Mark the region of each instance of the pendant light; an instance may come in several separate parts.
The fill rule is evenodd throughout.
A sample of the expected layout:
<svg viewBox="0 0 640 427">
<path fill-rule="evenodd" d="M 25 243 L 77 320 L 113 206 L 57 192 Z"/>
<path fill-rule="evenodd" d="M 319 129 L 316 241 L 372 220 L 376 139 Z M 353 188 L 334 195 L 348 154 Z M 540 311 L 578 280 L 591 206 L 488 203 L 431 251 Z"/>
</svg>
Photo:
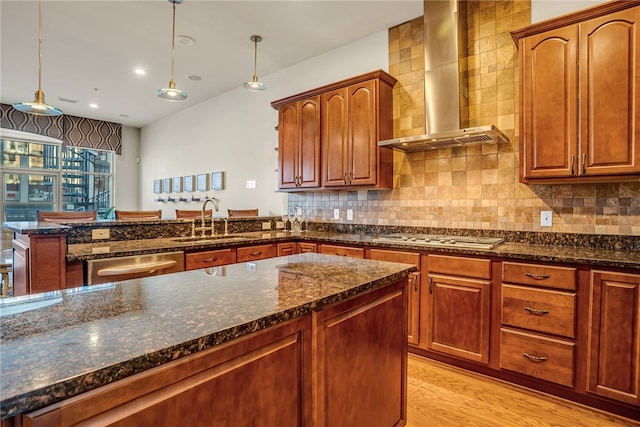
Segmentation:
<svg viewBox="0 0 640 427">
<path fill-rule="evenodd" d="M 242 85 L 246 89 L 254 91 L 259 91 L 266 90 L 267 86 L 263 83 L 259 82 L 256 70 L 257 68 L 257 43 L 262 41 L 262 37 L 258 35 L 254 35 L 250 36 L 250 41 L 254 42 L 254 72 L 252 81 L 247 82 Z"/>
<path fill-rule="evenodd" d="M 38 88 L 35 94 L 34 101 L 30 102 L 19 103 L 13 104 L 13 108 L 22 112 L 35 115 L 50 116 L 59 116 L 63 114 L 62 111 L 52 106 L 46 104 L 44 92 L 41 90 L 42 70 L 42 8 L 43 0 L 39 0 L 39 18 L 38 25 L 39 29 L 38 38 Z"/>
<path fill-rule="evenodd" d="M 175 87 L 174 76 L 174 67 L 175 45 L 175 18 L 176 4 L 181 4 L 183 0 L 167 0 L 173 4 L 173 18 L 171 52 L 171 75 L 168 88 L 158 89 L 157 92 L 157 96 L 163 99 L 171 101 L 184 101 L 188 96 L 186 92 L 178 89 Z"/>
</svg>

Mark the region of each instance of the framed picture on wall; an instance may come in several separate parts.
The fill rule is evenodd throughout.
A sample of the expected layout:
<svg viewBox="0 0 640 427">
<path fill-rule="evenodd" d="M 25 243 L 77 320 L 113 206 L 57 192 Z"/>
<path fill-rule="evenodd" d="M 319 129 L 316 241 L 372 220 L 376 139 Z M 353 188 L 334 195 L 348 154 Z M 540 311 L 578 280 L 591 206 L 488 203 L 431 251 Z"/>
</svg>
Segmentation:
<svg viewBox="0 0 640 427">
<path fill-rule="evenodd" d="M 188 175 L 184 177 L 184 191 L 187 192 L 192 192 L 195 190 L 194 183 L 194 176 L 192 175 Z"/>
<path fill-rule="evenodd" d="M 174 177 L 173 180 L 173 192 L 182 192 L 182 177 Z"/>
<path fill-rule="evenodd" d="M 196 187 L 197 191 L 208 191 L 208 174 L 199 174 L 198 176 L 197 174 Z"/>
<path fill-rule="evenodd" d="M 223 190 L 224 188 L 224 172 L 213 172 L 211 175 L 211 189 L 217 191 Z"/>
<path fill-rule="evenodd" d="M 157 194 L 162 192 L 162 183 L 160 179 L 157 179 L 153 181 L 153 192 Z"/>
<path fill-rule="evenodd" d="M 162 184 L 162 191 L 165 193 L 169 193 L 173 190 L 170 189 L 172 188 L 171 185 L 172 181 L 171 178 L 164 178 Z"/>
</svg>

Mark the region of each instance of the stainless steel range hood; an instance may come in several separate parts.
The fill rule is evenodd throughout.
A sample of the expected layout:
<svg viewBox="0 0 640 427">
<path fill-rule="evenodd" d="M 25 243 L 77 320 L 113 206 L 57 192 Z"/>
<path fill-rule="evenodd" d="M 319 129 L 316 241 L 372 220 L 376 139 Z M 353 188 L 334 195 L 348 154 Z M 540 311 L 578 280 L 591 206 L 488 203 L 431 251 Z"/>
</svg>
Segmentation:
<svg viewBox="0 0 640 427">
<path fill-rule="evenodd" d="M 468 101 L 466 79 L 466 71 L 459 68 L 459 52 L 466 52 L 466 2 L 456 0 L 424 0 L 425 87 L 425 125 L 427 134 L 380 141 L 378 145 L 382 147 L 390 147 L 409 152 L 420 151 L 485 143 L 508 143 L 508 138 L 493 125 L 466 127 L 468 120 Z"/>
</svg>

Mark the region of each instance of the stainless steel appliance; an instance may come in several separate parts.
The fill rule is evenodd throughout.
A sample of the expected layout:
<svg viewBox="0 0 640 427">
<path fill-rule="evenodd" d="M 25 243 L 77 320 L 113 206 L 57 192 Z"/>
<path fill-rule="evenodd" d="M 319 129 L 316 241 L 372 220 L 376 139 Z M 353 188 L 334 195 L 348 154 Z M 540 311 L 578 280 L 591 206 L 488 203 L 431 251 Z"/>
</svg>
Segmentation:
<svg viewBox="0 0 640 427">
<path fill-rule="evenodd" d="M 416 245 L 430 247 L 454 247 L 464 249 L 482 249 L 486 250 L 491 249 L 504 242 L 504 239 L 500 238 L 444 235 L 418 234 L 396 233 L 395 234 L 381 235 L 374 239 L 374 242 L 412 245 Z"/>
<path fill-rule="evenodd" d="M 162 253 L 120 257 L 107 258 L 91 260 L 87 260 L 86 283 L 89 285 L 125 280 L 169 273 L 184 271 L 184 254 L 181 250 L 176 252 Z"/>
</svg>

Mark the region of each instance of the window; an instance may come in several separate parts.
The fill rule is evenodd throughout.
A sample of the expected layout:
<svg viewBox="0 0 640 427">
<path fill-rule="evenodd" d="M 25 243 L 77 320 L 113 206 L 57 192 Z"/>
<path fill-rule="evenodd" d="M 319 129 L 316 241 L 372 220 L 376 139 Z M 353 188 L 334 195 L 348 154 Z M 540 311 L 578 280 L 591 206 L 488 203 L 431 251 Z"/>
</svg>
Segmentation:
<svg viewBox="0 0 640 427">
<path fill-rule="evenodd" d="M 2 192 L 1 203 L 5 221 L 36 221 L 38 210 L 57 211 L 74 211 L 95 210 L 100 218 L 112 205 L 113 167 L 113 152 L 109 151 L 67 146 L 64 150 L 57 144 L 39 143 L 2 139 L 2 172 L 0 176 Z"/>
</svg>

